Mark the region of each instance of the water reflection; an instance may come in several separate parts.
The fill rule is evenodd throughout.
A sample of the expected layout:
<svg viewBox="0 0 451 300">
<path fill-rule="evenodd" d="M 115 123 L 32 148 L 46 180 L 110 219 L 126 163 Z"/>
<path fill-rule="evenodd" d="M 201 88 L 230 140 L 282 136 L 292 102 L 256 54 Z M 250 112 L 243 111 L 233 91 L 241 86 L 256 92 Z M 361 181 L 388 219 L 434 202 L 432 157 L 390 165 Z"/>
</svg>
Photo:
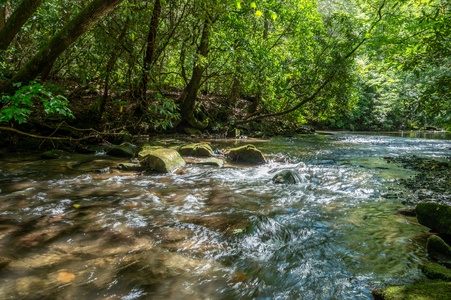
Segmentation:
<svg viewBox="0 0 451 300">
<path fill-rule="evenodd" d="M 181 175 L 143 175 L 118 171 L 114 167 L 121 161 L 103 156 L 87 157 L 83 165 L 68 168 L 65 160 L 40 161 L 36 158 L 25 161 L 13 157 L 4 159 L 0 167 L 0 294 L 3 298 L 138 299 L 372 299 L 371 289 L 384 285 L 407 283 L 422 276 L 417 267 L 425 257 L 423 246 L 426 230 L 413 219 L 395 214 L 402 205 L 398 201 L 385 199 L 381 196 L 393 186 L 395 178 L 413 175 L 411 171 L 384 162 L 383 156 L 410 153 L 441 157 L 450 156 L 450 141 L 409 139 L 394 137 L 352 135 L 312 136 L 279 138 L 257 144 L 271 159 L 267 165 L 253 168 L 216 168 L 204 166 L 191 166 Z M 300 179 L 293 185 L 274 185 L 271 180 L 277 170 L 296 170 Z M 110 167 L 111 172 L 97 174 L 93 170 Z"/>
</svg>

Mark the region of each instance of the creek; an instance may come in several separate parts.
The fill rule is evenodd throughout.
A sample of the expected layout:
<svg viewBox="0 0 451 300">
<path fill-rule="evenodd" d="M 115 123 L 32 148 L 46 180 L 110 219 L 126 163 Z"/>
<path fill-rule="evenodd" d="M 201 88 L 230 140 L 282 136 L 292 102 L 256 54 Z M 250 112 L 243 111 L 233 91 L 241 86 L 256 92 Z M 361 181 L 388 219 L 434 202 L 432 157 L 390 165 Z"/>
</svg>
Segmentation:
<svg viewBox="0 0 451 300">
<path fill-rule="evenodd" d="M 418 266 L 426 261 L 425 244 L 429 229 L 418 224 L 416 218 L 397 214 L 397 210 L 405 207 L 395 194 L 404 188 L 397 183 L 397 179 L 413 176 L 415 172 L 386 162 L 383 157 L 411 154 L 443 159 L 451 155 L 451 139 L 449 135 L 434 136 L 341 134 L 325 135 L 318 134 L 272 139 L 268 141 L 233 140 L 211 141 L 213 147 L 220 148 L 251 143 L 268 156 L 268 163 L 262 166 L 222 168 L 189 164 L 182 174 L 153 174 L 117 170 L 116 166 L 125 160 L 106 156 L 103 152 L 92 155 L 78 155 L 52 160 L 42 160 L 37 153 L 4 154 L 0 159 L 0 299 L 331 299 L 372 299 L 371 290 L 391 285 L 409 284 L 423 276 Z M 299 175 L 299 182 L 291 185 L 274 184 L 271 179 L 278 170 L 294 169 Z"/>
</svg>

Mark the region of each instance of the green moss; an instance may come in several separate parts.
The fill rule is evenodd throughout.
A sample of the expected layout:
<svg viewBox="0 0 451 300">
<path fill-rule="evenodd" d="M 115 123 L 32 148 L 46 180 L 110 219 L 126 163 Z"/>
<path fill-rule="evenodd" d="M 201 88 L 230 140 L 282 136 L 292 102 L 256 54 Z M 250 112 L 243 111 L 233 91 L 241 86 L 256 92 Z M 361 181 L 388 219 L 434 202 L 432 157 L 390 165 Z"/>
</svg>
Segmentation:
<svg viewBox="0 0 451 300">
<path fill-rule="evenodd" d="M 383 291 L 380 296 L 386 300 L 438 300 L 436 299 L 445 300 L 451 300 L 451 283 L 447 282 L 432 282 L 434 283 L 419 284 L 408 286 L 395 286 L 389 287 Z"/>
<path fill-rule="evenodd" d="M 439 264 L 434 263 L 430 263 L 422 266 L 421 269 L 425 275 L 429 278 L 434 279 L 439 279 L 449 281 L 451 281 L 451 270 Z"/>
</svg>

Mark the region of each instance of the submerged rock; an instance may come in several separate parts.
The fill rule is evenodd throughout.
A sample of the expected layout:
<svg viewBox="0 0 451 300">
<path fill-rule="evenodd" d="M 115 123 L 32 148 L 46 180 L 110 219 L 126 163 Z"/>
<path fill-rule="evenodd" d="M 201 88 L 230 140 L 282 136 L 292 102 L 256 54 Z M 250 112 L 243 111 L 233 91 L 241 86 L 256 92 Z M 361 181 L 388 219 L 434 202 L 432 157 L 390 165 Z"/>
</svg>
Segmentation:
<svg viewBox="0 0 451 300">
<path fill-rule="evenodd" d="M 278 172 L 272 179 L 273 183 L 278 184 L 295 184 L 300 182 L 299 174 L 296 171 L 292 170 L 285 170 Z"/>
<path fill-rule="evenodd" d="M 213 156 L 213 151 L 210 145 L 206 143 L 195 143 L 193 144 L 183 145 L 177 149 L 179 153 L 183 156 L 206 157 L 209 157 Z"/>
<path fill-rule="evenodd" d="M 433 235 L 428 238 L 427 243 L 427 252 L 431 258 L 435 259 L 436 260 L 442 264 L 448 266 L 446 267 L 451 267 L 451 248 L 443 239 L 436 235 Z"/>
<path fill-rule="evenodd" d="M 120 163 L 117 168 L 121 170 L 132 171 L 143 171 L 147 168 L 139 163 Z"/>
<path fill-rule="evenodd" d="M 416 207 L 416 211 L 418 222 L 423 225 L 433 230 L 438 233 L 451 234 L 451 206 L 443 205 L 432 202 L 425 202 L 423 203 L 419 203 Z"/>
<path fill-rule="evenodd" d="M 160 148 L 162 149 L 157 149 L 148 153 L 146 157 L 146 161 L 149 168 L 155 171 L 162 173 L 171 173 L 180 168 L 185 166 L 186 163 L 177 151 L 173 149 L 167 148 Z"/>
<path fill-rule="evenodd" d="M 116 145 L 112 147 L 108 150 L 106 154 L 111 156 L 120 157 L 132 157 L 135 155 L 137 148 L 136 146 L 130 143 L 126 142 L 119 145 Z"/>
<path fill-rule="evenodd" d="M 46 159 L 55 159 L 59 158 L 66 157 L 70 156 L 70 153 L 67 151 L 58 149 L 54 149 L 42 153 L 41 156 L 41 158 Z"/>
<path fill-rule="evenodd" d="M 245 145 L 240 147 L 232 148 L 226 151 L 225 154 L 232 162 L 236 162 L 254 164 L 258 165 L 267 163 L 266 162 L 266 160 L 263 155 L 261 151 L 257 149 L 254 145 L 248 144 L 250 145 Z"/>
<path fill-rule="evenodd" d="M 224 163 L 224 162 L 222 159 L 213 157 L 208 157 L 210 158 L 205 158 L 201 159 L 197 158 L 185 158 L 186 163 L 191 164 L 203 165 L 207 165 L 219 167 L 223 167 Z"/>
<path fill-rule="evenodd" d="M 431 279 L 437 279 L 442 280 L 451 281 L 451 269 L 449 269 L 439 264 L 435 263 L 431 263 L 421 266 L 421 269 L 426 276 Z"/>
</svg>

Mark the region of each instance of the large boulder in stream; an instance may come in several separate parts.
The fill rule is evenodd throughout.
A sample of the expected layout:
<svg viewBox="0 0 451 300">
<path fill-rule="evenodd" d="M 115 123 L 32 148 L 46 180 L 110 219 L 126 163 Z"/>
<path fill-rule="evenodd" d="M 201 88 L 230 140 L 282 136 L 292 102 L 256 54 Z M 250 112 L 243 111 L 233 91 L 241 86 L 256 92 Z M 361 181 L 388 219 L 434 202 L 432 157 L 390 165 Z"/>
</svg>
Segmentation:
<svg viewBox="0 0 451 300">
<path fill-rule="evenodd" d="M 230 161 L 234 162 L 251 164 L 258 165 L 265 164 L 266 160 L 263 155 L 261 151 L 257 149 L 254 145 L 248 144 L 250 145 L 246 145 L 234 148 L 229 149 L 224 153 Z"/>
<path fill-rule="evenodd" d="M 213 156 L 213 151 L 210 145 L 206 143 L 192 143 L 194 144 L 189 144 L 181 146 L 177 149 L 179 153 L 183 156 L 204 157 L 209 157 Z"/>
<path fill-rule="evenodd" d="M 176 150 L 168 148 L 159 148 L 148 153 L 145 158 L 148 167 L 155 171 L 162 173 L 171 173 L 180 168 L 186 165 L 185 161 Z"/>
<path fill-rule="evenodd" d="M 419 203 L 416 207 L 416 211 L 418 222 L 423 225 L 429 228 L 438 233 L 446 234 L 451 235 L 451 207 L 446 205 L 442 205 L 437 203 L 431 202 L 425 202 Z"/>
<path fill-rule="evenodd" d="M 149 154 L 158 149 L 162 149 L 164 147 L 160 146 L 144 145 L 138 153 L 138 159 L 141 161 L 145 159 Z"/>
</svg>

